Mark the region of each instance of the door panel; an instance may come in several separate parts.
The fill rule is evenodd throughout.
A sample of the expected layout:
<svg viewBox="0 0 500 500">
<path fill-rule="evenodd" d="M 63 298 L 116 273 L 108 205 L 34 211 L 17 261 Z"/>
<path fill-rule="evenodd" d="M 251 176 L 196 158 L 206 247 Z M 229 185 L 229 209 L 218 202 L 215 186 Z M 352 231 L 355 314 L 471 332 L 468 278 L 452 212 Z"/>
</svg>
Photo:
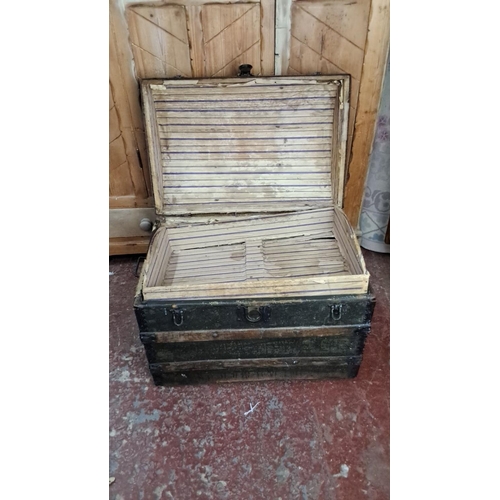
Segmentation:
<svg viewBox="0 0 500 500">
<path fill-rule="evenodd" d="M 136 74 L 139 79 L 182 76 L 186 78 L 195 77 L 228 77 L 237 75 L 239 65 L 243 63 L 251 64 L 255 75 L 274 75 L 274 0 L 252 0 L 245 2 L 220 1 L 216 3 L 186 0 L 175 4 L 143 5 L 128 5 L 127 16 Z"/>
<path fill-rule="evenodd" d="M 132 48 L 137 76 L 141 79 L 148 78 L 157 78 L 181 76 L 187 78 L 192 76 L 187 30 L 185 6 L 176 5 L 164 5 L 162 6 L 132 6 L 128 8 L 127 17 L 130 35 L 130 41 Z"/>
<path fill-rule="evenodd" d="M 236 76 L 238 72 L 238 66 L 243 63 L 253 64 L 253 73 L 257 75 L 261 74 L 260 63 L 260 4 L 243 4 L 241 5 L 207 5 L 202 7 L 201 14 L 203 33 L 203 50 L 205 54 L 205 62 L 204 75 L 212 77 L 225 77 Z"/>
</svg>

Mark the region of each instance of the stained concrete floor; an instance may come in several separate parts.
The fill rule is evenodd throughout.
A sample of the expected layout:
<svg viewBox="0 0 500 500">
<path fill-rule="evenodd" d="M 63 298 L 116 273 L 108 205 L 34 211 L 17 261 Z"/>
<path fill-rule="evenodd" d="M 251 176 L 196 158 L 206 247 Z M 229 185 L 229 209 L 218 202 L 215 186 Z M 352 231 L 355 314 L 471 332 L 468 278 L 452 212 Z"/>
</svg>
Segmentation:
<svg viewBox="0 0 500 500">
<path fill-rule="evenodd" d="M 110 487 L 110 500 L 182 500 L 186 499 L 305 500 L 386 500 L 389 496 L 389 256 L 363 251 L 377 300 L 371 332 L 367 340 L 362 364 L 357 378 L 352 380 L 265 382 L 173 387 L 155 387 L 149 374 L 145 354 L 139 339 L 132 304 L 137 279 L 134 275 L 136 257 L 110 257 L 110 350 L 110 477 L 116 478 Z M 259 403 L 253 413 L 244 415 L 251 404 Z"/>
</svg>

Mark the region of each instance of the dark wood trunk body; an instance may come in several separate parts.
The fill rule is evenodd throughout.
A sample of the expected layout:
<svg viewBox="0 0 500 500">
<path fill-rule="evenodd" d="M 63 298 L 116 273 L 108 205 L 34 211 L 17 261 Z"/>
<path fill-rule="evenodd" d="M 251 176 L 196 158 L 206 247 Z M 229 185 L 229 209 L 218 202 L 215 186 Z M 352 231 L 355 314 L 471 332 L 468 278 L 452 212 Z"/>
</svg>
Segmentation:
<svg viewBox="0 0 500 500">
<path fill-rule="evenodd" d="M 236 381 L 335 378 L 351 378 L 356 376 L 360 365 L 365 341 L 369 332 L 375 301 L 373 294 L 329 297 L 309 297 L 301 299 L 276 299 L 264 302 L 233 300 L 203 302 L 189 301 L 173 303 L 162 300 L 142 301 L 140 294 L 136 298 L 134 306 L 140 330 L 140 337 L 145 348 L 153 379 L 157 385 L 191 384 L 216 381 L 223 382 Z M 263 312 L 259 321 L 249 321 L 245 312 L 259 310 Z"/>
</svg>

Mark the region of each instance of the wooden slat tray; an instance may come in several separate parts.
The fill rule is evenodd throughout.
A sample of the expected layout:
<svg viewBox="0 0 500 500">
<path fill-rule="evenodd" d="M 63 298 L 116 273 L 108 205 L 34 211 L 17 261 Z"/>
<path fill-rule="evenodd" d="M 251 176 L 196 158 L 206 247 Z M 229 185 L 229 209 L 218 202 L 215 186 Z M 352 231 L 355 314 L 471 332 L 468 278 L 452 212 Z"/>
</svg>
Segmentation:
<svg viewBox="0 0 500 500">
<path fill-rule="evenodd" d="M 368 275 L 358 244 L 341 210 L 335 207 L 290 213 L 288 214 L 229 219 L 213 224 L 196 224 L 180 227 L 158 229 L 151 247 L 150 256 L 145 275 L 143 293 L 145 299 L 196 300 L 245 297 L 296 296 L 355 293 L 366 293 L 368 289 Z"/>
</svg>

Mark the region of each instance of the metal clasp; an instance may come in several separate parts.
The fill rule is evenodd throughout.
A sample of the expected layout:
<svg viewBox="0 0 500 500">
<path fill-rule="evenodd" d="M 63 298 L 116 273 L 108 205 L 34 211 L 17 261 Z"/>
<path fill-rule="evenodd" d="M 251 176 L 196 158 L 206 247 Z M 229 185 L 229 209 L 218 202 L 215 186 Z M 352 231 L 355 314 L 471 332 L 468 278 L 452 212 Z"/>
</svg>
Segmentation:
<svg viewBox="0 0 500 500">
<path fill-rule="evenodd" d="M 342 313 L 342 304 L 335 304 L 330 306 L 330 315 L 333 320 L 337 321 L 341 319 Z"/>
<path fill-rule="evenodd" d="M 238 306 L 238 316 L 240 320 L 244 319 L 249 322 L 254 323 L 261 322 L 259 321 L 267 322 L 270 316 L 271 310 L 270 306 L 251 307 L 243 306 Z"/>
<path fill-rule="evenodd" d="M 183 311 L 181 310 L 171 310 L 173 322 L 176 326 L 181 326 L 183 323 Z"/>
</svg>

